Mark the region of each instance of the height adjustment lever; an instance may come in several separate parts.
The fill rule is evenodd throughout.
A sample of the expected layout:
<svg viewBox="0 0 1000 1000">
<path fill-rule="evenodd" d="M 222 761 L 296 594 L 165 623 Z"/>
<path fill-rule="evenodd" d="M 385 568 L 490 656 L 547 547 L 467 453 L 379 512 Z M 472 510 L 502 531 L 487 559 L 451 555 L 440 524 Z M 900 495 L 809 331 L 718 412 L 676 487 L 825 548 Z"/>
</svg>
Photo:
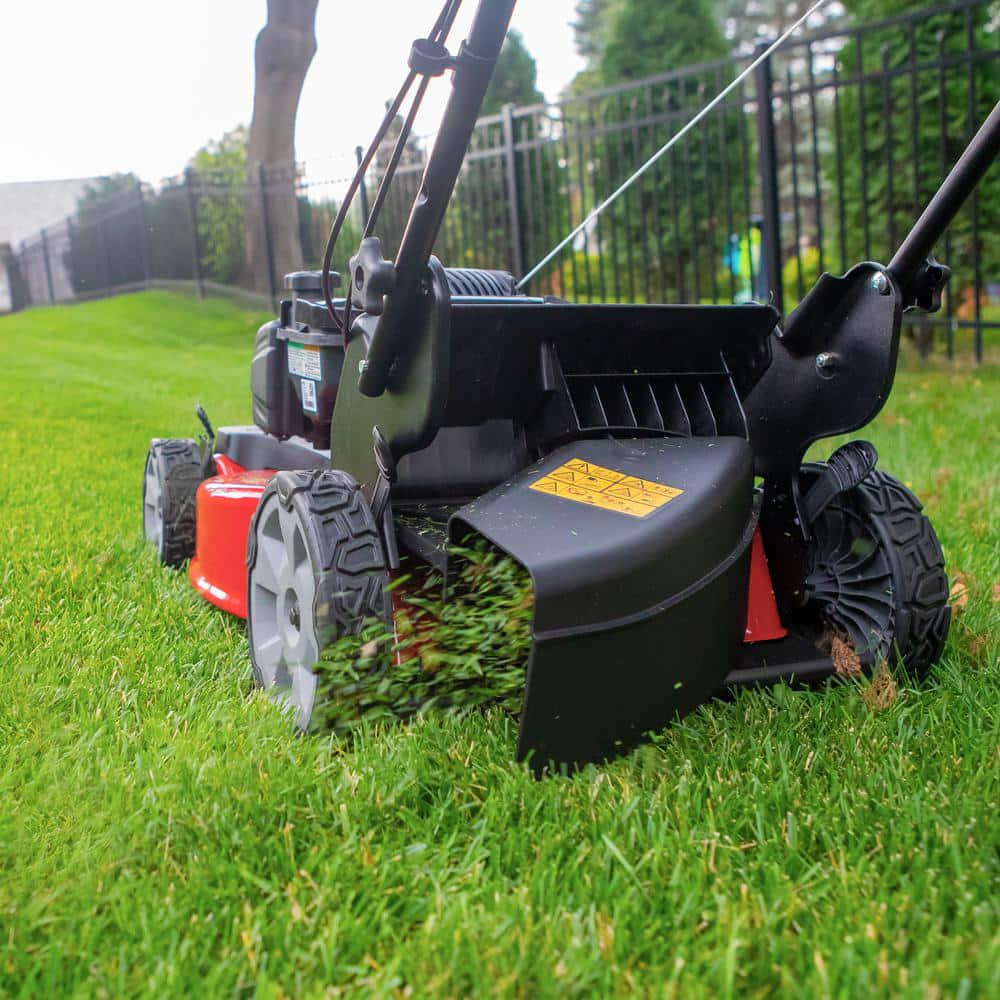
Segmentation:
<svg viewBox="0 0 1000 1000">
<path fill-rule="evenodd" d="M 878 455 L 874 445 L 862 440 L 855 440 L 847 443 L 836 450 L 829 458 L 821 474 L 802 500 L 802 511 L 807 524 L 812 524 L 835 498 L 845 492 L 856 487 L 874 470 L 878 460 Z"/>
</svg>

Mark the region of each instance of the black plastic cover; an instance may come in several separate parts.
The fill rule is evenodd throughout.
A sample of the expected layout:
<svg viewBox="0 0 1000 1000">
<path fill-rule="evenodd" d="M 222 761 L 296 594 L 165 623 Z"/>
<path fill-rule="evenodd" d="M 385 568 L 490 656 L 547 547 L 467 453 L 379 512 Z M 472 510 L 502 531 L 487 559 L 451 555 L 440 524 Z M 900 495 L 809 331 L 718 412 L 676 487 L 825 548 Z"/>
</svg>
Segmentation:
<svg viewBox="0 0 1000 1000">
<path fill-rule="evenodd" d="M 535 606 L 533 634 L 518 756 L 532 755 L 534 769 L 601 760 L 638 743 L 646 731 L 660 728 L 713 695 L 739 661 L 746 615 L 750 547 L 756 523 L 751 451 L 747 441 L 736 438 L 676 438 L 672 439 L 580 440 L 565 446 L 454 514 L 448 529 L 453 541 L 477 531 L 523 564 L 533 579 Z M 634 514 L 600 505 L 600 495 L 628 500 Z M 588 501 L 572 500 L 573 488 Z M 546 487 L 564 481 L 566 490 Z"/>
<path fill-rule="evenodd" d="M 254 423 L 265 432 L 283 439 L 303 432 L 304 424 L 301 407 L 289 381 L 287 366 L 287 348 L 285 342 L 278 338 L 279 321 L 272 321 L 260 327 L 256 336 L 255 351 L 251 366 L 252 407 Z"/>
</svg>

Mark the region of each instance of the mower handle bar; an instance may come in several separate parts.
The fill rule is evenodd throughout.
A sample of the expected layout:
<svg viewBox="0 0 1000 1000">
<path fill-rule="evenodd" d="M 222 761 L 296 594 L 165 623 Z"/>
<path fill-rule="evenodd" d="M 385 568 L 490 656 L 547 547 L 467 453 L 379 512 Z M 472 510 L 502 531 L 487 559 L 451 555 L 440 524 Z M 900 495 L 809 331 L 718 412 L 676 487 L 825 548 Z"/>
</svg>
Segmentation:
<svg viewBox="0 0 1000 1000">
<path fill-rule="evenodd" d="M 452 91 L 396 256 L 394 289 L 385 298 L 384 310 L 378 320 L 358 382 L 359 392 L 370 397 L 380 396 L 386 388 L 390 366 L 403 348 L 405 331 L 412 328 L 429 259 L 455 185 L 517 0 L 479 0 L 467 41 L 462 46 L 454 75 Z"/>
<path fill-rule="evenodd" d="M 905 291 L 910 289 L 920 274 L 934 246 L 1000 153 L 1000 102 L 998 102 L 951 170 L 892 258 L 887 269 L 900 287 Z"/>
</svg>

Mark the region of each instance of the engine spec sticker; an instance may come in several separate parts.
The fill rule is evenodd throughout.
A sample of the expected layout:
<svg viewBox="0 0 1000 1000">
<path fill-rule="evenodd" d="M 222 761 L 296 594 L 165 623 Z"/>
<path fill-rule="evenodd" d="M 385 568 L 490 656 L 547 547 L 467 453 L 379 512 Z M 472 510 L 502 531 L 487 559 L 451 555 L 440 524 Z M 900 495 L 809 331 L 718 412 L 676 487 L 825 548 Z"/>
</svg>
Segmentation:
<svg viewBox="0 0 1000 1000">
<path fill-rule="evenodd" d="M 572 459 L 531 483 L 530 488 L 535 491 L 636 517 L 645 517 L 682 494 L 683 490 L 649 481 L 578 459 Z"/>
<path fill-rule="evenodd" d="M 302 378 L 301 382 L 302 400 L 303 410 L 314 413 L 318 412 L 317 402 L 316 383 L 306 378 Z"/>
<path fill-rule="evenodd" d="M 319 346 L 307 345 L 289 341 L 287 349 L 288 371 L 290 375 L 318 381 L 322 380 L 321 352 Z"/>
</svg>

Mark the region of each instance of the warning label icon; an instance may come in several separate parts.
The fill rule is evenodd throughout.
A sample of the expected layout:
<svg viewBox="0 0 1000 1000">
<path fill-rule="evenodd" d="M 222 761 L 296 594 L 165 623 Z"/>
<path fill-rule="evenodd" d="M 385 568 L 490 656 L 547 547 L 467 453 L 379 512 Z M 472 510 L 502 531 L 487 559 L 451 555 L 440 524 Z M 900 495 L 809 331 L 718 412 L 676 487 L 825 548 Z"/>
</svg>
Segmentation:
<svg viewBox="0 0 1000 1000">
<path fill-rule="evenodd" d="M 536 491 L 636 517 L 645 517 L 682 494 L 683 490 L 649 481 L 578 459 L 572 459 L 533 482 L 529 488 Z"/>
</svg>

